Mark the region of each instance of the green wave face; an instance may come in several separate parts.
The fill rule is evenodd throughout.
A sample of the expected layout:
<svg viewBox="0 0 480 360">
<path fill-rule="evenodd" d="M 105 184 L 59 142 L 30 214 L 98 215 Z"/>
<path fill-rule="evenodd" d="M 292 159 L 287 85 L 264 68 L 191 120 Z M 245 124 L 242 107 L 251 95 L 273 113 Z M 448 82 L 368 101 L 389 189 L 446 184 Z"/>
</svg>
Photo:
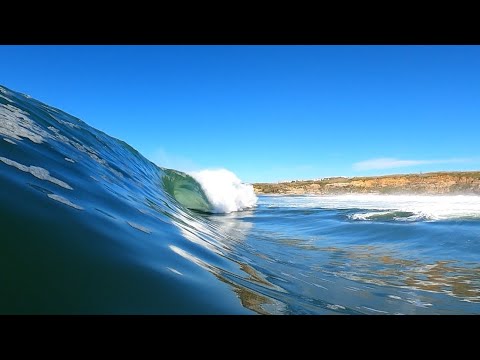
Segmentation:
<svg viewBox="0 0 480 360">
<path fill-rule="evenodd" d="M 164 169 L 163 184 L 165 191 L 175 198 L 180 204 L 187 208 L 207 213 L 212 212 L 213 208 L 200 185 L 194 178 L 184 173 L 170 169 Z"/>
</svg>

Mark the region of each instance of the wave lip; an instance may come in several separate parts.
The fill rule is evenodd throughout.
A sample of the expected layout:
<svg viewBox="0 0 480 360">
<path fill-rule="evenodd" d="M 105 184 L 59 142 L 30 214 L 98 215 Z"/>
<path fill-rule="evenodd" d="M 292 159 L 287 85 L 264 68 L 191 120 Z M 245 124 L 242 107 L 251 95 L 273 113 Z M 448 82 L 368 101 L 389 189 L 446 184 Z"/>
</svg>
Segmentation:
<svg viewBox="0 0 480 360">
<path fill-rule="evenodd" d="M 240 211 L 252 208 L 257 204 L 257 197 L 254 192 L 253 186 L 242 182 L 234 173 L 225 169 L 217 169 L 215 170 L 205 170 L 189 173 L 200 185 L 213 208 L 212 212 L 217 213 L 230 213 L 236 211 Z"/>
<path fill-rule="evenodd" d="M 376 221 L 395 221 L 393 220 L 402 221 L 418 221 L 424 219 L 428 219 L 427 217 L 407 211 L 373 211 L 375 212 L 356 213 L 349 216 L 349 218 L 353 220 Z"/>
</svg>

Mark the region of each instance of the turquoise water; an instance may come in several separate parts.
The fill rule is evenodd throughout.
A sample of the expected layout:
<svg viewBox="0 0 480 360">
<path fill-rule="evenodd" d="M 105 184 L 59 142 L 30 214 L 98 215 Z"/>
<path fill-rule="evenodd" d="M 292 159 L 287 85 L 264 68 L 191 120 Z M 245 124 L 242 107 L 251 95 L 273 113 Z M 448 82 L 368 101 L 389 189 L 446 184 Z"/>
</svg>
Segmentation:
<svg viewBox="0 0 480 360">
<path fill-rule="evenodd" d="M 224 214 L 219 210 L 250 203 L 238 198 L 228 206 L 220 204 L 203 177 L 201 182 L 181 172 L 157 167 L 124 142 L 108 136 L 74 117 L 22 94 L 0 86 L 0 314 L 11 314 L 461 314 L 480 313 L 480 200 L 476 196 L 441 197 L 338 196 L 334 197 L 294 196 L 259 196 L 257 206 Z M 244 197 L 248 188 L 235 187 Z"/>
</svg>

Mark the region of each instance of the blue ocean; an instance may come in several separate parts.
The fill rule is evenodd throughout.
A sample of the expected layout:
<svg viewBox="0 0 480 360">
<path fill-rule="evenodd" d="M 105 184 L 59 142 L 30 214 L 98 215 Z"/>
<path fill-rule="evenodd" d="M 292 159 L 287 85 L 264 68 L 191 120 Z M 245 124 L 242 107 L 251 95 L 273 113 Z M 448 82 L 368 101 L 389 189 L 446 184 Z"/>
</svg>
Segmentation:
<svg viewBox="0 0 480 360">
<path fill-rule="evenodd" d="M 480 314 L 480 196 L 439 196 L 355 194 L 332 196 L 256 196 L 252 187 L 227 170 L 206 170 L 189 174 L 155 165 L 126 143 L 91 127 L 81 119 L 0 85 L 0 314 L 362 314 Z"/>
</svg>

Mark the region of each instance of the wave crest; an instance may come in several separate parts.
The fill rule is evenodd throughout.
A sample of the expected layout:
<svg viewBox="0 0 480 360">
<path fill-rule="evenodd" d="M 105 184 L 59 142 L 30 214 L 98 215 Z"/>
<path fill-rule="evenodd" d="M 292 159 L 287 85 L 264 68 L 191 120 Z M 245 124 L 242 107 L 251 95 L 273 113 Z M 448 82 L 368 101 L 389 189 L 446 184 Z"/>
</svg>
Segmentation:
<svg viewBox="0 0 480 360">
<path fill-rule="evenodd" d="M 253 186 L 242 182 L 234 173 L 225 169 L 217 169 L 215 170 L 204 170 L 190 173 L 191 176 L 199 183 L 212 206 L 212 212 L 219 213 L 230 213 L 235 211 L 239 211 L 254 207 L 257 202 L 257 197 L 254 192 Z"/>
</svg>

